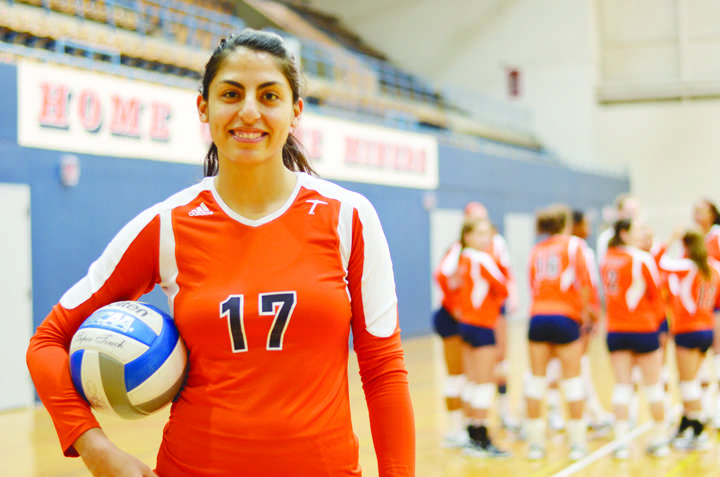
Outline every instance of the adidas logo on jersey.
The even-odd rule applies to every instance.
[[[190,216],[204,216],[211,215],[214,213],[203,203],[201,203],[201,204],[192,210],[187,214]]]

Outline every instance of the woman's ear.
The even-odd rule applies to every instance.
[[[207,101],[203,98],[202,94],[198,94],[196,102],[200,121],[204,123],[210,122],[209,121],[207,112],[208,108]]]

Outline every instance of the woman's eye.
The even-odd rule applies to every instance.
[[[235,98],[238,96],[237,92],[232,90],[228,90],[223,93],[222,96],[226,98]]]
[[[279,98],[277,94],[273,92],[266,92],[268,93],[264,93],[263,98],[267,101],[274,101],[278,99]]]

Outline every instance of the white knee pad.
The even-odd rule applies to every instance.
[[[634,384],[639,384],[643,382],[643,379],[641,370],[639,366],[636,365],[632,367],[631,374],[631,382]]]
[[[492,407],[493,401],[496,391],[496,385],[493,383],[486,383],[484,384],[480,384],[473,386],[472,399],[470,403],[471,407],[475,409],[489,409]]]
[[[444,387],[443,391],[445,398],[459,398],[463,389],[466,380],[464,375],[448,375],[445,379]]]
[[[702,390],[698,380],[692,380],[690,381],[681,381],[679,384],[679,388],[681,396],[683,401],[687,402],[701,399],[702,395]]]
[[[466,381],[463,385],[460,395],[462,401],[469,404],[472,400],[474,388],[474,383],[470,382],[471,381]]]
[[[612,395],[611,404],[619,406],[628,406],[632,399],[634,391],[633,385],[629,384],[615,384]]]
[[[508,374],[509,368],[509,364],[507,360],[503,360],[503,361],[498,362],[495,367],[495,373],[500,376],[507,376]]]
[[[545,377],[541,376],[530,375],[526,378],[525,387],[525,396],[528,398],[538,400],[543,400],[547,386],[547,382]]]
[[[566,401],[571,402],[580,401],[585,399],[585,390],[583,381],[581,377],[577,375],[577,377],[566,379],[561,383],[562,385],[563,393]]]
[[[651,404],[663,401],[665,396],[664,387],[662,383],[658,382],[658,383],[651,385],[645,386],[645,391],[646,401]]]

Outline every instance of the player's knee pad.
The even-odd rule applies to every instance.
[[[702,390],[698,380],[692,380],[690,381],[681,381],[679,384],[679,388],[682,399],[685,402],[695,401],[701,399],[702,395]]]
[[[472,400],[474,385],[471,381],[465,381],[461,390],[460,396],[462,401],[469,404]]]
[[[632,400],[633,394],[633,385],[629,384],[615,384],[612,395],[611,402],[613,405],[620,406],[628,406]]]
[[[448,375],[445,379],[444,387],[443,391],[445,398],[460,398],[464,386],[466,381],[465,376],[461,374],[462,375]]]
[[[493,403],[493,399],[496,391],[496,386],[492,383],[485,383],[472,386],[474,387],[472,395],[472,399],[470,403],[472,408],[477,409],[490,409]]]
[[[581,377],[577,376],[572,378],[566,379],[562,381],[562,387],[564,395],[566,401],[571,402],[580,401],[585,399],[585,389],[583,381]]]
[[[547,386],[547,379],[543,376],[536,376],[531,374],[526,378],[524,394],[528,398],[538,400],[543,400]]]
[[[662,382],[657,383],[652,385],[645,386],[645,391],[646,401],[650,404],[658,403],[663,401],[665,396],[664,388]]]
[[[639,366],[636,365],[632,367],[631,374],[631,382],[634,384],[639,384],[643,382],[643,379],[642,372]]]

